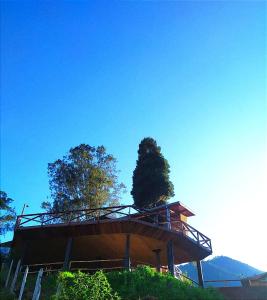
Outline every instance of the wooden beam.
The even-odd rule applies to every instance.
[[[156,249],[152,251],[155,253],[156,259],[156,268],[157,272],[160,272],[161,270],[161,262],[160,255],[161,249]]]
[[[203,275],[201,261],[199,260],[197,260],[197,266],[198,280],[199,286],[204,287]]]
[[[173,275],[174,275],[174,262],[173,245],[173,241],[171,240],[169,240],[167,244],[167,252],[168,268],[169,272]]]
[[[72,246],[73,238],[71,237],[69,237],[67,241],[66,249],[65,253],[65,257],[63,267],[64,270],[69,270],[70,259]]]
[[[124,265],[126,270],[130,271],[131,267],[130,256],[130,234],[127,234],[126,237],[125,248],[125,252]]]

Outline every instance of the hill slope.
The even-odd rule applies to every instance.
[[[224,256],[217,256],[210,260],[204,261],[202,263],[203,274],[204,280],[217,280],[234,279],[238,279],[246,277],[255,275],[264,272],[237,260]],[[193,280],[198,281],[197,276],[197,271],[196,267],[191,263],[179,266],[183,273],[186,273],[188,277],[192,278]],[[232,283],[227,283],[228,286],[240,286],[240,282],[234,282]],[[221,286],[226,284],[214,283],[210,283],[207,285],[217,286]]]

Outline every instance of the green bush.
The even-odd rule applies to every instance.
[[[169,274],[161,274],[148,267],[144,266],[145,267],[139,267],[133,272],[124,271],[118,272],[119,271],[107,273],[106,275],[114,291],[115,291],[125,300],[149,299],[166,300],[217,300],[224,299],[215,290],[198,288],[194,287],[190,282],[186,281],[185,282],[178,280]]]
[[[60,286],[60,292],[58,296],[53,299],[62,300],[120,300],[120,297],[115,293],[113,293],[109,283],[105,275],[102,271],[97,271],[94,275],[90,275],[80,272],[75,273],[67,272],[61,272],[58,278],[58,282]]]

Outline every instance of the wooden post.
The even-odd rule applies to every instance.
[[[171,221],[170,210],[168,206],[166,206],[166,225],[167,229],[171,229]]]
[[[125,270],[126,268],[129,272],[131,268],[130,255],[130,234],[127,234],[126,236],[125,251],[124,264]]]
[[[15,285],[17,280],[18,274],[20,268],[21,260],[19,260],[17,264],[15,272],[12,283],[11,282],[10,291],[12,294],[15,288]]]
[[[201,261],[199,260],[196,261],[197,265],[198,279],[199,287],[200,285],[203,289],[204,285],[203,277],[202,268]]]
[[[21,286],[18,300],[21,300],[22,298],[22,297],[24,290],[26,282],[29,269],[29,268],[27,265],[26,267],[23,278]]]
[[[33,295],[32,300],[38,300],[40,296],[41,290],[41,281],[43,273],[43,268],[41,268],[38,273],[38,275],[36,281],[35,287]]]
[[[8,273],[5,284],[6,289],[7,288],[10,276],[13,264],[14,260],[13,262],[13,258],[12,261],[11,261]]]
[[[161,262],[160,255],[161,249],[156,249],[152,251],[155,253],[156,259],[156,268],[157,272],[160,272],[161,270]]]
[[[69,237],[67,241],[66,249],[65,253],[65,257],[63,266],[63,270],[69,270],[69,265],[71,252],[73,239],[72,237]]]
[[[173,245],[173,241],[171,240],[169,240],[167,244],[167,253],[168,265],[168,269],[171,274],[174,275],[174,262]]]

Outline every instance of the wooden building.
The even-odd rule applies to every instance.
[[[153,266],[159,271],[169,270],[175,276],[175,265],[187,262],[197,261],[198,271],[200,284],[203,285],[201,266],[200,261],[212,253],[211,240],[187,223],[187,218],[193,216],[193,212],[179,202],[169,204],[151,209],[138,209],[131,205],[72,211],[57,213],[43,213],[18,216],[16,224],[12,246],[13,256],[21,260],[22,265],[28,265],[31,269],[43,267],[51,271],[62,268],[73,270],[77,269],[91,271],[99,269],[119,269],[123,268],[130,269],[140,264]]]
[[[267,287],[267,272],[266,272],[264,273],[263,273],[253,276],[242,279],[241,282],[243,287],[258,287],[262,286],[263,287]]]

